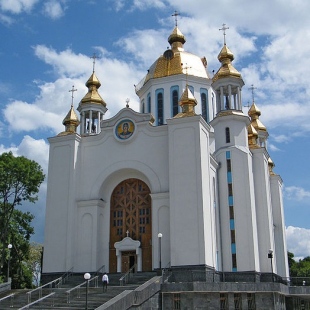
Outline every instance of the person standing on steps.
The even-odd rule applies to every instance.
[[[102,277],[103,288],[103,292],[107,291],[107,286],[109,282],[109,279],[107,273],[104,273]]]

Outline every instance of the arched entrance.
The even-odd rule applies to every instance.
[[[131,237],[130,239],[140,242],[140,246],[142,259],[142,271],[148,271],[152,270],[152,247],[151,202],[150,191],[148,187],[143,181],[132,178],[124,181],[117,185],[111,196],[110,221],[110,243],[109,248],[110,253],[109,258],[110,272],[115,272],[119,271],[124,272],[128,271],[134,264],[138,264],[137,253],[134,248],[120,251],[115,249],[115,243],[119,244],[125,238]],[[121,255],[121,271],[120,268],[120,260],[119,263],[119,268],[117,268],[117,255]]]

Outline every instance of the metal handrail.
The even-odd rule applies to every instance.
[[[34,301],[34,302],[29,303],[21,308],[20,308],[17,310],[29,309],[29,306],[31,306],[49,297],[54,295],[56,293],[54,292],[51,293],[39,299]],[[54,306],[54,299],[52,302],[52,306]]]
[[[26,293],[28,296],[28,303],[32,302],[31,301],[31,297],[32,293],[33,293],[37,291],[39,292],[39,299],[42,298],[42,289],[46,287],[49,287],[47,288],[52,289],[54,283],[55,288],[56,287],[60,285],[62,281],[62,277],[60,277],[43,285],[30,291]]]
[[[62,282],[65,283],[66,281],[73,272],[73,268],[75,267],[71,267],[69,270],[64,273],[61,277],[63,279]],[[59,284],[61,284],[60,282]]]
[[[96,272],[95,274],[97,275],[101,273],[104,273],[105,271],[105,265],[102,265]],[[103,272],[100,272],[101,271]]]
[[[67,303],[70,303],[71,299],[71,294],[72,292],[77,291],[77,298],[80,298],[80,290],[82,286],[86,285],[87,281],[84,281],[84,282],[74,287],[67,291],[66,290],[67,298]],[[98,276],[96,276],[88,280],[88,283],[90,283],[94,282],[94,286],[97,287],[98,287]]]
[[[13,300],[15,293],[13,293],[0,299],[0,303],[6,299],[11,298],[11,303],[10,307],[13,307]]]
[[[133,270],[136,270],[136,264],[135,264],[119,279],[120,283],[120,286],[123,286],[124,283],[127,284],[129,279],[131,276],[133,272]]]

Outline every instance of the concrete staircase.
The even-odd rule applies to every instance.
[[[80,287],[80,289],[75,290],[70,293],[70,303],[68,303],[68,295],[67,291],[76,286],[79,285],[85,281],[82,275],[74,275],[60,288],[46,288],[42,290],[42,297],[46,296],[51,293],[55,294],[33,305],[29,306],[29,309],[74,309],[78,310],[86,309],[86,289],[85,285]],[[87,297],[88,310],[95,309],[126,290],[134,290],[157,274],[153,272],[148,272],[146,273],[138,273],[133,275],[130,279],[128,284],[124,286],[119,285],[120,274],[109,274],[109,283],[107,292],[104,292],[101,284],[101,279],[99,280],[98,287],[94,287],[92,283],[89,285]],[[13,300],[10,298],[0,302],[0,309],[19,309],[28,304],[28,297],[27,293],[29,290],[14,290],[0,294],[0,299],[5,296],[15,293]],[[34,294],[32,296],[31,302],[35,301],[39,297]]]

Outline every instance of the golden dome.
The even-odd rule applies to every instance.
[[[207,62],[204,56],[203,58],[196,55],[184,51],[183,45],[186,41],[185,37],[176,25],[168,39],[169,44],[171,45],[171,49],[167,49],[151,66],[146,76],[142,80],[136,87],[136,92],[138,92],[149,80],[174,75],[181,74],[185,74],[205,78],[209,78],[206,70]]]
[[[273,171],[273,169],[275,165],[270,157],[269,156],[268,160],[269,174],[272,175],[276,175]]]
[[[222,65],[213,78],[213,82],[214,82],[219,79],[228,77],[241,78],[242,78],[240,73],[234,68],[231,62],[235,59],[233,54],[228,47],[227,47],[225,43],[224,45],[218,56],[218,60],[220,61]]]
[[[183,45],[186,41],[185,37],[182,33],[178,28],[177,25],[173,30],[171,34],[168,39],[169,44],[170,44],[173,51],[182,49],[183,51]]]
[[[265,127],[259,119],[259,117],[261,114],[261,112],[254,102],[253,102],[248,112],[248,116],[249,115],[251,119],[251,123],[256,130],[259,131],[267,131],[266,127]]]
[[[79,119],[72,105],[71,104],[71,108],[66,116],[63,121],[63,125],[65,126],[65,131],[58,134],[58,136],[67,135],[76,133],[76,129],[80,123]]]
[[[183,111],[179,113],[173,118],[179,118],[191,116],[195,116],[196,115],[195,110],[195,106],[197,105],[197,101],[192,93],[188,87],[188,85],[186,85],[186,87],[180,99],[179,104],[181,106],[182,110]]]
[[[249,124],[248,128],[247,126],[248,134],[248,141],[249,147],[250,149],[255,148],[259,148],[259,145],[257,144],[258,134],[256,130],[252,125],[253,124]]]
[[[106,103],[105,102],[101,97],[98,92],[98,90],[101,85],[100,81],[98,79],[95,74],[94,72],[90,77],[86,83],[86,85],[88,88],[88,92],[83,98],[80,103],[80,105],[87,104],[99,104],[104,106],[105,107],[106,107]]]

